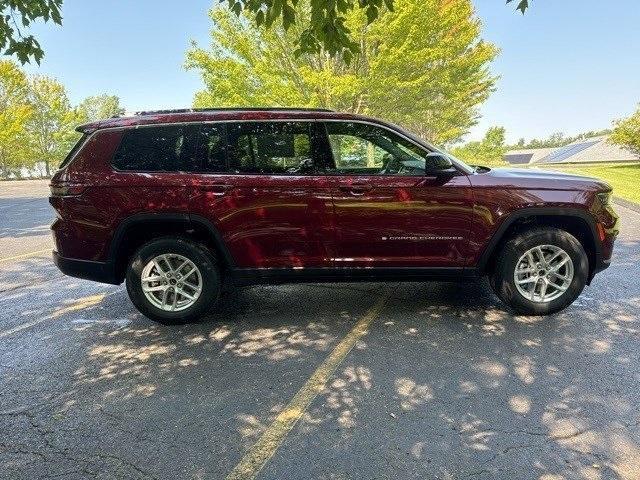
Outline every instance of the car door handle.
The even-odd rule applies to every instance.
[[[438,177],[434,175],[435,176],[426,176],[421,179],[416,185],[417,186],[427,186],[432,185],[434,181],[438,180]]]
[[[363,195],[372,189],[371,185],[363,184],[353,184],[349,185],[340,185],[340,190],[348,192],[353,195],[358,196]]]
[[[232,188],[232,185],[224,184],[207,184],[205,185],[200,185],[198,188],[202,191],[206,192],[210,192],[219,195],[223,195]]]

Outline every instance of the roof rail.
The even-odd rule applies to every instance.
[[[142,115],[166,114],[177,113],[205,112],[228,111],[303,111],[311,111],[331,112],[334,110],[322,108],[283,107],[212,107],[210,108],[194,108],[172,109],[152,110],[135,112],[135,116]]]

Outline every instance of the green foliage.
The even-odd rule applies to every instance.
[[[88,97],[81,102],[78,107],[79,112],[82,114],[84,123],[85,122],[100,120],[122,115],[125,113],[125,109],[120,105],[120,100],[118,96],[105,94],[93,96]]]
[[[75,131],[75,127],[82,121],[82,116],[77,109],[72,109],[63,85],[54,79],[42,76],[35,76],[30,79],[28,96],[29,102],[33,109],[33,114],[26,125],[29,139],[30,163],[34,165],[40,162],[44,162],[47,177],[51,172],[51,166],[59,164],[81,135]]]
[[[287,27],[277,25],[268,30],[257,28],[251,17],[234,15],[224,8],[213,8],[209,14],[213,23],[210,49],[205,49],[194,44],[187,53],[186,68],[200,71],[206,89],[195,94],[194,106],[281,106],[320,107],[378,116],[400,124],[435,142],[443,143],[458,139],[478,120],[477,108],[493,91],[495,80],[488,71],[488,65],[498,53],[496,47],[479,39],[481,27],[469,0],[394,0],[394,12],[384,8],[378,10],[379,21],[371,24],[364,9],[344,9],[343,23],[354,35],[359,50],[334,52],[323,48],[295,53],[297,39],[310,27],[301,20]],[[300,18],[312,18],[315,0],[301,0],[295,5]]]
[[[640,106],[633,115],[627,118],[616,122],[613,132],[609,138],[611,142],[619,145],[639,155],[640,155]]]
[[[294,42],[297,54],[310,53],[317,53],[324,49],[330,56],[339,55],[349,59],[355,53],[359,52],[359,45],[351,36],[351,31],[345,21],[345,17],[357,10],[364,12],[368,23],[371,23],[379,17],[381,9],[385,7],[389,10],[393,10],[394,0],[333,0],[329,1],[313,0],[303,8],[299,7],[304,2],[300,0],[218,0],[222,3],[227,3],[230,10],[240,17],[244,11],[245,18],[252,19],[255,26],[270,28],[278,21],[283,29],[287,30],[302,19],[309,19],[305,26],[297,32]]]
[[[277,23],[286,30],[298,23],[305,23],[305,27],[299,30],[294,40],[296,54],[327,52],[331,56],[339,56],[348,63],[355,54],[361,52],[361,46],[349,25],[347,19],[353,12],[361,12],[365,17],[368,24],[381,23],[380,19],[385,11],[393,11],[397,0],[311,0],[308,8],[301,10],[300,6],[305,0],[218,0],[218,3],[225,3],[236,16],[246,15],[257,27],[268,29]],[[25,35],[21,29],[26,29],[37,20],[52,21],[58,25],[62,25],[61,7],[64,0],[0,0],[0,52],[9,55],[15,55],[23,65],[33,59],[39,64],[44,54],[39,42],[31,35]],[[518,0],[517,7],[523,14],[529,5],[529,0]],[[506,0],[507,4],[515,0]]]
[[[0,178],[20,175],[23,168],[33,169],[44,165],[45,175],[51,175],[53,167],[61,163],[81,135],[75,131],[76,125],[95,118],[106,118],[124,111],[117,96],[101,95],[87,98],[76,109],[71,105],[64,86],[54,79],[43,76],[27,77],[17,64],[9,60],[0,60]]]
[[[269,29],[277,23],[286,30],[301,21],[306,23],[305,27],[299,30],[294,41],[296,54],[327,52],[331,56],[340,56],[348,63],[355,54],[361,52],[361,46],[349,25],[347,19],[355,11],[363,13],[368,24],[381,23],[380,19],[385,11],[393,11],[397,0],[311,0],[308,9],[299,8],[305,0],[218,0],[219,3],[226,3],[229,9],[237,16],[245,15],[258,27]],[[26,29],[37,20],[50,21],[62,25],[61,7],[64,0],[0,0],[0,51],[6,55],[15,55],[23,65],[33,59],[39,64],[44,54],[40,44],[34,36],[23,34],[22,29]],[[529,5],[529,0],[518,0],[517,9],[524,13]],[[506,0],[507,5],[515,0]]]
[[[26,124],[33,115],[33,109],[28,100],[28,82],[25,75],[14,62],[6,60],[0,60],[0,177],[5,177],[10,173],[18,171],[28,157]]]
[[[61,26],[62,21],[61,12],[62,0],[0,0],[0,52],[6,55],[15,55],[22,64],[26,63],[33,59],[39,64],[44,54],[39,42],[31,35],[23,35],[22,29],[28,28],[33,22],[41,19],[46,22],[50,20]]]
[[[518,1],[516,9],[521,11],[523,15],[529,6],[529,0],[516,0]],[[506,0],[507,5],[508,4],[514,2],[514,0]]]
[[[306,8],[300,8],[305,0],[217,0],[221,3],[226,3],[231,11],[238,17],[243,15],[258,27],[268,29],[278,22],[285,30],[302,21],[306,25],[297,32],[293,40],[296,55],[318,53],[325,50],[330,56],[340,56],[348,63],[354,55],[362,51],[362,46],[358,40],[358,30],[349,25],[348,19],[355,11],[363,14],[367,24],[384,24],[384,11],[393,11],[400,0],[311,0]],[[517,9],[524,13],[529,5],[529,0],[518,0]],[[515,0],[506,0],[507,5]]]
[[[505,127],[490,127],[487,131],[482,140],[470,142],[460,147],[452,149],[452,153],[457,157],[472,165],[493,166],[505,166],[507,165],[503,158],[506,151],[505,140]]]

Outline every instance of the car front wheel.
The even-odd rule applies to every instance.
[[[203,246],[179,237],[164,237],[147,242],[135,253],[128,266],[126,277],[127,291],[132,302],[140,312],[149,318],[164,323],[182,323],[199,318],[212,308],[218,299],[220,288],[220,277],[214,256]]]
[[[580,294],[587,282],[589,265],[586,252],[578,240],[566,231],[550,227],[530,230],[522,233],[507,242],[498,260],[490,283],[500,299],[520,313],[531,315],[544,315],[554,313],[568,307]]]

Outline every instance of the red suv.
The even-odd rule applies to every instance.
[[[115,284],[125,281],[131,301],[146,316],[164,322],[183,321],[201,316],[215,304],[223,286],[294,282],[463,280],[488,275],[495,293],[516,311],[527,314],[550,314],[571,304],[594,275],[609,265],[618,221],[609,203],[612,188],[599,180],[566,174],[530,170],[471,167],[400,128],[377,119],[322,110],[241,108],[146,112],[132,117],[103,120],[78,127],[84,135],[52,179],[50,202],[58,214],[52,228],[55,241],[54,262],[67,275]]]

